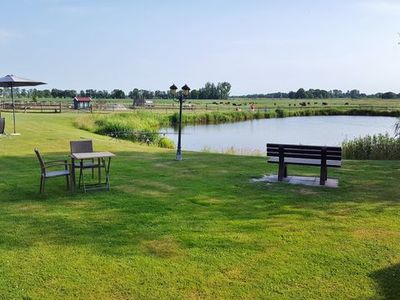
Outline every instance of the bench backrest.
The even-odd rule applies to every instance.
[[[335,160],[340,161],[342,152],[341,147],[316,146],[302,145],[275,144],[274,144],[267,143],[267,156],[272,157],[285,157],[307,159],[318,159]]]

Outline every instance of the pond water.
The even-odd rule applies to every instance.
[[[392,117],[347,116],[313,116],[311,117],[297,117],[270,119],[266,119],[214,125],[207,125],[185,126],[182,131],[182,146],[183,150],[199,151],[225,152],[234,149],[236,153],[265,152],[265,143],[280,143],[293,144],[339,146],[344,140],[369,135],[384,133],[394,136],[394,126],[397,119]],[[172,128],[164,128],[161,132],[166,132],[166,136],[172,139],[177,145],[177,130]]]

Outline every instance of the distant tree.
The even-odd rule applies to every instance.
[[[99,99],[102,99],[109,98],[109,92],[106,90],[97,90],[96,93],[95,97]]]
[[[297,99],[304,99],[308,96],[307,95],[304,89],[302,88],[301,88],[296,92],[295,97]]]
[[[42,97],[45,98],[50,98],[51,97],[51,93],[50,90],[46,89],[42,91]]]
[[[228,99],[229,97],[230,92],[231,88],[231,84],[227,82],[221,82],[223,83],[218,83],[217,87],[218,99]]]
[[[391,92],[385,92],[387,93],[383,93],[381,97],[383,98],[381,99],[393,99],[397,98],[397,95],[395,93]]]
[[[21,89],[20,96],[25,98],[26,96],[27,98],[27,93],[26,89]]]
[[[199,99],[199,91],[195,89],[193,89],[190,91],[190,95],[189,98],[192,99]]]
[[[154,93],[152,91],[146,90],[142,90],[140,91],[144,99],[153,99],[154,97]]]
[[[87,89],[85,92],[86,97],[88,97],[95,98],[97,94],[96,91],[96,90],[91,89]]]
[[[126,97],[124,91],[123,91],[119,89],[114,89],[111,93],[111,98],[116,99],[124,99]]]
[[[342,98],[343,96],[343,92],[341,90],[333,89],[335,90],[331,91],[331,94],[332,98]]]
[[[130,92],[129,93],[129,98],[134,99],[132,100],[136,100],[140,99],[140,94],[139,89],[135,88]]]
[[[168,96],[167,92],[163,91],[157,90],[154,92],[154,97],[158,99],[167,99],[168,97]]]
[[[360,92],[359,90],[354,89],[350,91],[349,94],[350,98],[355,99],[357,99],[361,97]]]
[[[198,91],[194,90],[192,90],[191,97],[193,99],[227,99],[229,96],[231,88],[231,84],[227,82],[223,82],[216,85],[214,83],[208,82],[207,82],[204,87],[199,89]]]

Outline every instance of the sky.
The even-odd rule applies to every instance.
[[[106,0],[1,0],[0,37],[0,76],[11,74],[47,82],[43,88],[77,89],[112,89],[117,88],[129,91],[135,88],[154,90],[167,90],[172,83],[182,86],[186,83],[192,88],[200,88],[207,82],[229,81],[232,85],[232,95],[296,90],[300,88],[340,89],[344,90],[357,89],[369,93],[388,91],[400,92],[400,0],[280,0]]]

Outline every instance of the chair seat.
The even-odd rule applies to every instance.
[[[70,171],[68,170],[62,170],[58,171],[54,171],[46,172],[45,175],[46,178],[54,177],[65,176],[70,175]]]

